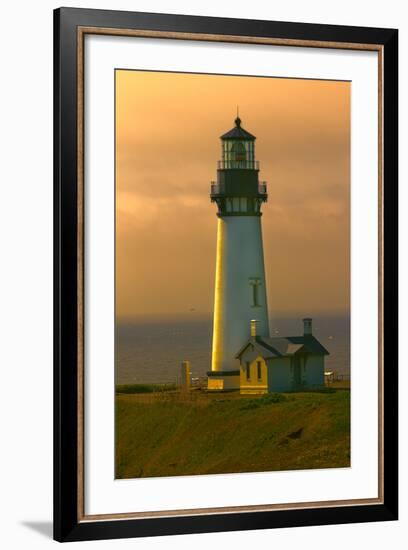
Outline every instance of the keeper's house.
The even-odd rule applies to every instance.
[[[271,392],[281,392],[317,388],[324,386],[324,359],[329,353],[312,334],[312,320],[308,318],[303,320],[304,326],[304,336],[274,337],[258,336],[256,330],[257,321],[251,321],[250,338],[236,355],[240,363],[240,394],[259,394]]]

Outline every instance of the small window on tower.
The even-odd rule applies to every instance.
[[[249,382],[250,378],[250,362],[246,362],[246,378]]]
[[[250,283],[252,291],[252,307],[258,307],[260,306],[259,299],[259,287],[261,283],[259,278],[252,278],[251,280],[250,278]]]

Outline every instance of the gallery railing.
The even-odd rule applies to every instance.
[[[249,160],[219,160],[218,163],[218,169],[246,169],[259,170],[259,161]]]

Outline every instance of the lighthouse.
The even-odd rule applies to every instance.
[[[266,182],[259,182],[259,163],[255,158],[255,136],[244,129],[238,115],[234,127],[221,137],[221,158],[218,162],[217,181],[212,183],[210,197],[217,207],[217,241],[212,353],[211,369],[208,373],[208,390],[231,390],[240,388],[240,365],[237,354],[250,335],[269,337],[268,311],[261,223],[261,206],[267,199]]]

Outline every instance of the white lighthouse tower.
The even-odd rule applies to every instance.
[[[269,336],[268,312],[261,224],[261,204],[267,200],[266,184],[258,182],[259,164],[255,159],[255,137],[241,127],[241,119],[237,116],[234,129],[221,136],[222,150],[222,160],[218,161],[217,181],[211,184],[211,201],[216,203],[218,207],[217,247],[213,331],[212,360],[211,369],[208,373],[208,389],[219,390],[239,389],[239,362],[235,356],[248,339],[252,319],[258,321],[252,325],[252,331],[261,336]]]

